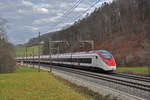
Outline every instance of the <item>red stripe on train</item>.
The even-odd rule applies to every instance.
[[[112,59],[110,60],[105,59],[98,53],[96,53],[103,61],[104,62],[109,66],[116,66],[115,60],[113,56],[112,55]]]

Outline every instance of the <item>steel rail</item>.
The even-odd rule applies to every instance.
[[[92,78],[99,79],[110,82],[115,83],[126,86],[138,89],[143,90],[149,92],[150,92],[150,85],[147,85],[134,82],[125,80],[122,80],[117,78],[113,78],[109,76],[106,76],[98,74],[99,75],[91,73],[79,70],[76,70],[68,68],[62,67],[64,68],[60,67],[55,67],[57,66],[53,67],[53,68],[65,71],[74,73],[80,75],[87,76]]]
[[[129,81],[120,79],[118,78],[130,79],[134,79],[134,80],[136,79],[130,76],[127,78],[127,76],[124,76],[120,74],[120,77],[119,74],[118,75],[119,77],[116,77],[114,73],[114,75],[112,78],[111,74],[109,75],[97,73],[89,72],[77,69],[62,67],[55,67],[57,66],[53,67],[53,68],[65,71],[70,72],[81,75],[91,77],[96,79],[100,79],[106,81],[118,84],[130,87],[142,90],[149,92],[150,92],[150,85],[148,85],[140,83],[130,81],[128,80]],[[143,83],[143,81],[144,80],[140,79],[135,78],[139,81],[140,80],[140,82],[142,81]]]
[[[150,84],[150,77],[140,76],[127,74],[115,72],[110,75],[120,77],[124,78],[136,80],[145,82],[149,82]]]

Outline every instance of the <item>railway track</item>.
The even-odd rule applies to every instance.
[[[150,77],[139,76],[135,75],[127,74],[116,72],[112,73],[111,75],[118,77],[123,77],[124,78],[136,80],[145,82],[149,82],[150,84]]]
[[[65,67],[60,67],[57,66],[53,67],[53,68],[68,72],[70,72],[76,74],[85,76],[93,78],[102,80],[118,84],[134,88],[145,91],[150,92],[150,86],[149,81],[150,83],[150,79],[149,77],[145,77],[133,75],[125,74],[121,73],[117,73],[115,72],[110,74],[98,73],[91,72],[80,70],[82,69],[76,69]],[[48,66],[50,65],[45,65]]]
[[[109,75],[95,73],[83,71],[81,70],[72,69],[63,67],[55,67],[53,68],[57,69],[69,72],[76,74],[85,76],[93,78],[102,80],[118,84],[126,86],[133,88],[134,88],[145,91],[150,92],[150,84],[146,83],[139,81],[141,82],[134,81],[136,82],[129,80],[131,79],[125,80],[127,79],[123,79]],[[118,73],[117,75],[119,75]]]
[[[124,78],[129,79],[140,81],[145,82],[149,82],[150,84],[150,77],[140,76],[128,74],[116,72],[109,73],[105,74],[107,73],[96,72],[91,70],[90,69],[90,72],[97,73],[107,75],[111,75],[111,76]],[[80,68],[76,68],[76,69],[85,71],[89,71],[89,70],[87,70]],[[72,67],[71,69],[73,69]]]

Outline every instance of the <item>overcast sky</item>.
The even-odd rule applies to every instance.
[[[8,21],[6,30],[9,41],[15,44],[21,44],[26,42],[30,39],[37,36],[39,31],[43,34],[49,32],[51,32],[62,29],[62,28],[71,24],[77,19],[82,18],[84,17],[83,13],[95,2],[98,0],[81,0],[80,4],[74,9],[72,10],[70,14],[64,15],[65,12],[69,12],[69,9],[79,0],[0,0],[0,16]],[[100,6],[102,2],[106,1],[109,2],[113,0],[100,0],[102,1],[97,4],[91,9],[90,9],[88,13],[92,12],[95,8]]]

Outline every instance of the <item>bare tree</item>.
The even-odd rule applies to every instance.
[[[8,43],[5,33],[5,25],[7,21],[1,18],[0,19],[0,73],[9,73],[14,71],[15,69],[16,61],[15,63],[15,58],[13,53],[13,49],[10,43]]]

